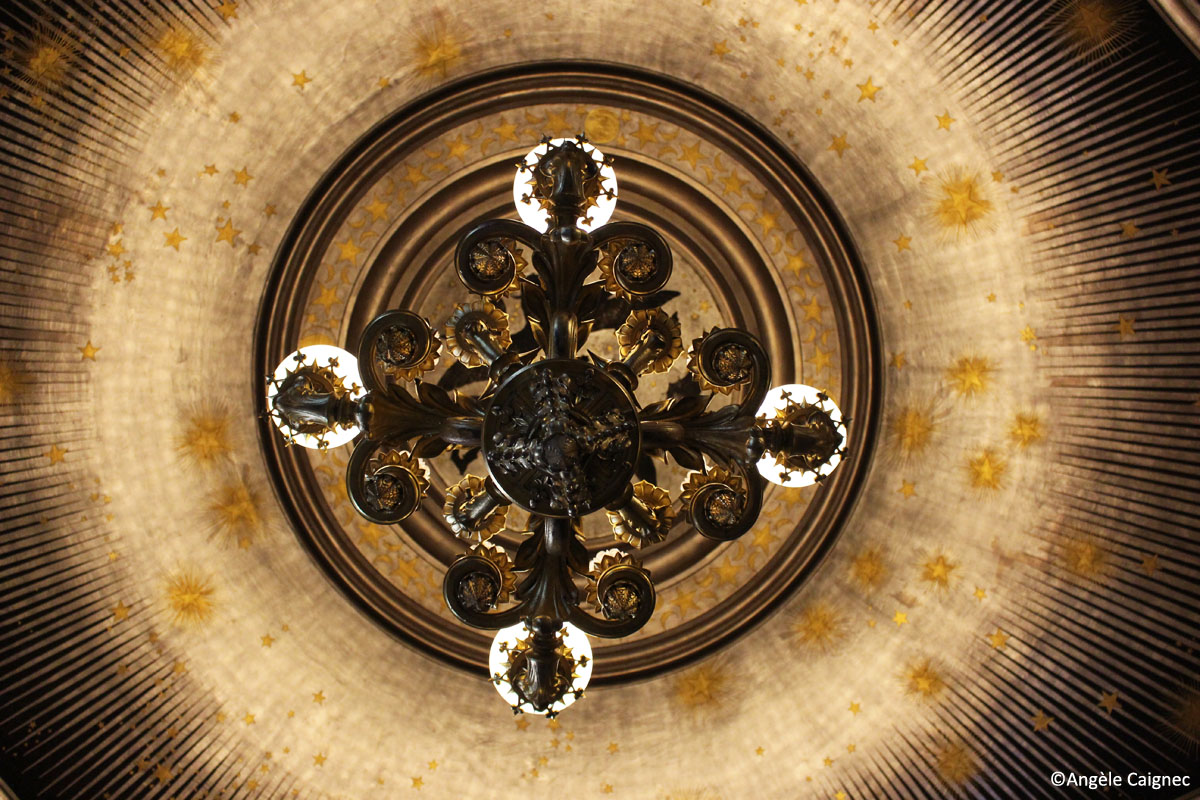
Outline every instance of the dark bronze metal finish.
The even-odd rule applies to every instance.
[[[580,517],[607,507],[616,539],[638,548],[667,537],[674,515],[667,492],[646,482],[630,483],[642,455],[671,456],[703,481],[682,511],[702,535],[725,542],[743,535],[759,517],[765,482],[755,465],[765,451],[790,467],[816,470],[841,448],[843,438],[825,410],[815,405],[792,406],[769,422],[755,418],[770,383],[770,360],[756,337],[739,329],[714,329],[692,344],[690,369],[715,392],[741,391],[737,402],[710,412],[711,393],[639,406],[632,394],[642,373],[665,370],[680,352],[678,323],[661,311],[633,311],[618,333],[624,358],[581,357],[579,350],[602,302],[611,297],[603,282],[588,282],[604,245],[620,243],[613,267],[619,290],[634,294],[664,285],[670,273],[670,251],[663,239],[644,225],[624,221],[586,232],[579,222],[602,193],[600,169],[581,136],[548,146],[531,171],[532,194],[551,215],[545,233],[506,218],[482,223],[463,237],[454,259],[466,288],[487,296],[517,279],[510,241],[529,247],[537,277],[518,279],[522,307],[539,351],[519,352],[507,332],[507,316],[487,301],[458,307],[445,326],[454,354],[466,365],[488,367],[489,382],[478,397],[461,396],[415,378],[416,397],[401,386],[433,348],[432,327],[408,311],[387,311],[368,326],[359,349],[367,394],[355,402],[336,394],[317,367],[301,366],[280,382],[270,410],[294,429],[330,429],[357,420],[363,430],[346,474],[349,490],[360,513],[375,522],[393,522],[415,509],[423,486],[419,460],[451,447],[481,449],[491,477],[447,501],[446,516],[460,536],[483,542],[495,532],[498,506],[514,503],[532,514],[531,532],[518,551],[514,570],[524,573],[511,608],[496,610],[503,581],[493,560],[474,553],[461,556],[446,572],[443,598],[458,619],[477,628],[498,629],[523,621],[532,632],[531,647],[513,660],[508,678],[519,698],[544,713],[568,691],[573,662],[556,650],[557,632],[566,621],[593,635],[615,638],[633,634],[652,616],[655,592],[645,568],[620,563],[593,578],[581,540]],[[576,578],[595,581],[601,617],[582,611]],[[379,458],[380,449],[411,448],[387,462]]]
[[[596,307],[614,291],[625,297],[649,297],[664,287],[671,273],[671,249],[657,231],[636,222],[613,222],[588,234],[576,227],[597,188],[580,148],[561,148],[539,166],[531,194],[553,206],[551,228],[545,235],[509,219],[471,226],[452,257],[463,284],[484,298],[466,309],[447,337],[410,312],[393,311],[350,322],[368,395],[354,409],[364,431],[347,468],[349,497],[363,515],[379,523],[394,523],[424,506],[417,525],[429,525],[431,504],[418,460],[445,450],[481,447],[491,477],[457,508],[456,519],[468,529],[510,503],[535,513],[514,560],[522,576],[511,608],[505,608],[497,564],[482,556],[466,555],[449,564],[445,602],[465,621],[485,629],[545,615],[599,636],[620,637],[643,626],[653,612],[653,589],[645,568],[629,562],[589,573],[588,552],[579,544],[578,514],[605,509],[620,540],[634,546],[678,538],[675,522],[688,523],[714,543],[734,538],[751,525],[762,504],[762,479],[752,465],[762,453],[818,444],[790,431],[791,422],[757,426],[752,418],[770,381],[771,363],[793,351],[786,331],[755,324],[756,335],[733,329],[714,330],[694,343],[690,367],[714,391],[732,394],[733,404],[710,411],[710,397],[639,406],[631,400],[639,375],[670,349],[671,330],[658,319],[631,320],[645,328],[620,359],[579,359]],[[549,87],[550,97],[613,97],[671,114],[752,158],[775,196],[793,197],[828,243],[848,241],[806,179],[801,168],[747,118],[713,98],[660,77],[605,65],[558,64],[507,70],[472,78],[418,103],[406,119],[406,130],[420,129],[426,109],[453,108],[464,113],[493,104],[496,88],[509,85],[533,98],[539,86]],[[370,565],[329,521],[329,509],[311,504],[313,480],[304,464],[281,448],[275,438],[263,438],[278,486],[302,539],[342,589],[388,630],[450,663],[475,670],[484,660],[485,642],[448,631],[394,588],[372,581]],[[878,349],[864,284],[849,255],[830,244],[825,257],[845,267],[828,275],[831,294],[857,321],[838,331],[857,370],[843,374],[843,398],[850,398],[858,442],[809,522],[831,532],[848,512],[877,423],[878,406],[869,386],[878,380]],[[693,624],[631,644],[604,647],[592,680],[598,683],[647,675],[697,657],[754,623],[810,569],[829,541],[825,533],[816,545],[780,552],[769,583],[753,586],[757,601],[747,606],[740,593],[710,622],[700,643],[690,640]],[[371,134],[314,194],[282,248],[267,296],[259,358],[264,368],[296,342],[295,300],[305,289],[290,282],[289,271],[313,261],[322,246],[310,222],[345,214],[338,174],[369,174],[386,154],[375,145],[390,129]],[[570,390],[556,389],[563,408],[540,417],[531,403],[538,366],[557,361],[590,369],[619,415],[564,436],[553,431],[571,416]],[[637,454],[664,454],[709,478],[676,513],[651,484],[632,485],[626,461],[609,456],[623,450]],[[421,368],[438,349],[453,347],[479,362],[489,381],[481,395],[469,397],[420,381]],[[518,351],[481,304],[515,290],[536,339],[536,351]],[[578,494],[568,473],[581,451],[609,471],[619,493],[588,476],[586,497]],[[736,309],[761,308],[753,292],[774,303],[752,272],[715,278],[733,296],[749,293]],[[494,451],[487,443],[490,420],[499,420],[509,394],[528,428],[527,435],[505,430]],[[611,286],[588,282],[602,247],[610,247]],[[622,174],[655,183],[658,174],[627,154]],[[518,277],[513,255],[515,246],[532,253],[533,277]],[[398,230],[380,256],[395,263],[402,238]],[[682,220],[655,218],[679,243]],[[371,279],[361,289],[369,308],[382,295]],[[504,168],[487,166],[489,186],[502,187]],[[599,616],[579,610],[585,589]],[[403,609],[409,624],[399,627],[392,609]],[[814,464],[828,457],[816,451],[806,456]],[[524,514],[511,510],[509,530]],[[503,533],[506,548],[517,533]],[[540,501],[529,488],[540,483]],[[423,240],[415,228],[406,239]]]

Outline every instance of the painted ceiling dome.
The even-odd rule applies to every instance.
[[[1198,660],[1200,327],[1200,129],[1195,15],[1174,3],[1068,0],[1047,4],[825,0],[461,4],[212,2],[203,5],[81,2],[0,11],[0,110],[5,132],[0,416],[5,421],[0,548],[0,778],[15,797],[451,797],[818,798],[1073,795],[1051,776],[1121,773],[1128,796],[1146,793],[1137,776],[1197,775],[1200,732]],[[740,326],[762,339],[777,383],[806,383],[828,393],[851,421],[842,466],[819,486],[770,489],[756,527],[736,542],[710,542],[686,526],[640,553],[659,593],[652,620],[632,638],[594,642],[595,670],[586,697],[555,719],[512,715],[485,679],[491,637],[456,622],[441,596],[445,568],[468,548],[441,514],[447,488],[489,469],[477,452],[445,454],[422,463],[430,495],[403,523],[378,526],[357,515],[343,479],[350,449],[289,449],[263,413],[264,376],[297,346],[334,345],[351,350],[379,312],[407,307],[441,326],[468,297],[450,263],[461,234],[485,218],[512,216],[515,166],[540,139],[583,135],[612,159],[621,187],[613,218],[649,224],[668,241],[676,264],[662,307],[679,321],[682,350],[714,327]],[[443,346],[418,371],[450,390],[480,380]],[[639,402],[685,390],[688,359],[641,380]],[[621,321],[599,316],[587,345],[606,358],[621,352]],[[689,474],[672,460],[636,466],[679,499]],[[528,521],[513,507],[490,542],[511,558]],[[613,547],[612,530],[598,513],[583,528],[589,556]],[[501,296],[492,311],[523,327],[520,305]]]

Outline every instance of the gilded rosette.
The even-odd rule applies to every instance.
[[[501,577],[501,584],[498,589],[495,600],[497,604],[508,601],[515,591],[516,585],[516,577],[513,563],[502,548],[484,542],[480,542],[469,549],[467,555],[481,557],[492,563],[497,569]]]
[[[634,485],[633,497],[627,505],[616,511],[606,511],[616,539],[638,548],[664,540],[674,521],[675,515],[669,494],[659,487],[646,481],[641,481]]]
[[[471,525],[465,516],[468,504],[473,500],[487,492],[484,479],[473,475],[467,475],[456,484],[447,488],[443,514],[456,536],[481,543],[485,541],[504,527],[507,505],[500,505],[490,511],[475,525]]]
[[[409,452],[397,450],[388,450],[376,454],[368,463],[367,474],[372,474],[384,467],[391,466],[402,468],[414,476],[420,492],[423,494],[429,486],[426,470],[422,461],[412,457]]]
[[[656,373],[666,372],[683,350],[679,323],[672,317],[660,309],[632,311],[616,333],[622,358],[626,357],[635,350],[647,334],[653,332],[666,342],[666,346],[655,351],[655,356],[642,371]]]
[[[438,364],[441,351],[441,341],[436,332],[430,331],[431,341],[429,350],[424,359],[408,367],[403,367],[387,361],[382,361],[384,372],[395,379],[402,381],[412,381],[435,368]],[[411,337],[407,331],[397,330],[394,335],[400,338],[388,342],[393,352],[400,357],[407,355],[412,345],[404,338],[406,334]]]
[[[707,373],[701,362],[702,344],[706,338],[721,329],[714,327],[708,332],[693,340],[689,348],[687,369],[693,374],[702,391],[716,392],[727,395],[750,380],[749,360],[745,348],[736,343],[730,343],[718,349],[713,355],[713,363],[708,367],[716,373]],[[717,384],[708,379],[719,376],[726,378],[726,383]]]
[[[715,466],[705,472],[690,472],[681,486],[681,492],[679,500],[682,513],[690,520],[690,510],[693,496],[701,487],[710,483],[719,483],[729,486],[735,493],[740,494],[743,490],[742,478],[731,473],[723,468]]]
[[[445,324],[443,337],[450,354],[466,367],[484,366],[488,363],[478,351],[469,336],[470,332],[491,339],[499,350],[505,350],[511,345],[511,337],[508,328],[508,315],[490,302],[483,300],[465,304],[459,304]]]
[[[641,567],[641,562],[632,555],[616,548],[612,548],[607,550],[601,551],[594,556],[589,565],[588,582],[586,592],[586,601],[592,604],[600,613],[604,613],[605,610],[599,600],[597,589],[600,578],[608,569],[618,565],[629,565],[637,567]]]

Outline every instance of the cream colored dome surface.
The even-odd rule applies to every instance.
[[[0,776],[18,798],[410,797],[859,798],[1080,796],[1051,774],[1122,776],[1107,797],[1182,797],[1189,788],[1128,785],[1139,776],[1200,776],[1199,598],[1200,396],[1200,117],[1200,64],[1152,8],[1121,0],[1057,0],[1051,4],[808,0],[472,4],[214,1],[13,6],[0,12],[0,111],[4,127],[0,413],[5,429],[0,473]],[[471,175],[498,175],[542,138],[584,132],[615,159],[627,216],[668,227],[677,259],[673,302],[688,341],[714,325],[745,324],[770,341],[780,383],[798,379],[880,412],[849,427],[853,464],[823,487],[772,491],[757,526],[736,543],[658,551],[662,579],[654,619],[620,654],[698,630],[767,586],[785,586],[749,628],[689,650],[662,672],[635,669],[595,686],[555,720],[513,715],[483,675],[437,658],[336,584],[274,479],[271,432],[256,416],[263,385],[260,325],[305,209],[382,119],[416,143],[349,196],[294,294],[295,342],[353,346],[365,316],[404,301],[439,323],[466,295],[445,256],[457,227],[481,215],[510,215],[504,194],[444,210]],[[590,77],[541,101],[509,105],[501,93],[439,130],[405,130],[403,114],[506,73],[538,75],[568,61],[582,75],[635,70],[737,109],[796,162],[834,220],[827,235],[780,199],[772,172],[695,122],[631,96],[597,100]],[[361,522],[344,496],[345,450],[288,456],[296,473],[315,476],[311,501],[373,570],[371,579],[469,643],[439,597],[447,552],[432,499],[409,528]],[[838,287],[841,262],[861,270],[869,315],[855,323]],[[798,543],[832,497],[846,508],[813,545]],[[429,465],[438,493],[463,467],[443,456]],[[645,389],[653,400],[686,372],[683,360]],[[677,496],[684,470],[659,465],[664,486]],[[404,238],[426,220],[443,226],[426,241]],[[856,354],[866,335],[878,364]]]

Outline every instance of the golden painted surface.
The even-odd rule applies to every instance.
[[[1141,651],[1159,619],[1194,619],[1195,561],[1170,531],[1081,524],[1062,498],[1086,495],[1096,509],[1127,490],[1143,505],[1169,477],[1134,452],[1128,475],[1096,477],[1074,436],[1103,426],[1058,389],[1104,380],[1108,367],[1150,357],[1170,323],[1138,297],[1101,297],[1072,258],[1093,249],[1113,268],[1138,263],[1137,247],[1172,247],[1168,261],[1195,257],[1195,236],[1156,204],[1166,197],[1195,217],[1194,175],[1174,164],[1193,141],[1177,128],[1103,179],[1131,187],[1121,204],[1089,211],[1079,166],[1048,167],[1038,145],[1045,108],[1012,88],[1025,77],[987,59],[1010,6],[990,19],[949,6],[769,1],[739,10],[713,0],[690,3],[509,3],[491,8],[297,0],[282,8],[225,2],[85,39],[59,19],[3,34],[8,78],[0,90],[9,125],[60,137],[79,107],[89,108],[87,135],[59,154],[73,197],[37,214],[37,240],[63,249],[28,256],[13,285],[35,299],[43,272],[67,300],[38,312],[56,323],[0,353],[0,405],[29,430],[6,457],[5,484],[55,486],[62,499],[12,511],[61,543],[62,571],[86,563],[89,612],[78,625],[112,645],[71,654],[79,663],[115,651],[80,695],[137,694],[139,712],[100,722],[94,736],[121,729],[118,797],[164,789],[178,796],[485,797],[499,785],[534,796],[725,797],[864,797],[863,785],[911,795],[894,769],[916,765],[931,795],[971,790],[977,781],[1019,795],[1013,751],[1070,769],[1077,735],[1108,743],[1167,730],[1159,772],[1193,755],[1200,732],[1200,694],[1193,685],[1137,674],[1117,654]],[[778,613],[717,657],[645,683],[596,690],[557,720],[515,720],[485,682],[441,667],[388,638],[348,606],[301,550],[261,476],[248,344],[267,267],[291,216],[326,167],[376,120],[440,82],[509,62],[556,57],[610,59],[679,75],[739,105],[796,150],[844,216],[872,279],[886,358],[883,440],[858,506],[820,570]],[[600,144],[639,152],[717,190],[761,244],[789,292],[807,380],[836,392],[843,369],[832,309],[811,253],[747,169],[682,131],[624,109],[546,106],[496,114],[444,138],[383,179],[335,238],[310,301],[302,343],[339,339],[347,293],[393,218],[474,158],[518,154],[540,136],[585,130]],[[811,490],[775,492],[754,530],[662,593],[652,628],[672,628],[731,596],[789,532]],[[1123,55],[1140,22],[1128,3],[1070,0],[1041,23],[1046,58],[1097,71]],[[343,496],[344,451],[311,456],[331,502],[381,573],[440,613],[440,574],[394,532],[357,520]],[[722,320],[715,300],[693,285],[681,300],[684,342]],[[1160,627],[1158,660],[1193,664],[1194,628]],[[97,90],[94,62],[138,87],[131,99]],[[447,315],[461,290],[452,274],[420,312]],[[1173,412],[1194,414],[1195,386],[1170,378]],[[1058,300],[1063,283],[1097,306],[1086,320]],[[27,173],[61,193],[57,180],[31,163]],[[594,32],[635,19],[614,39]]]

